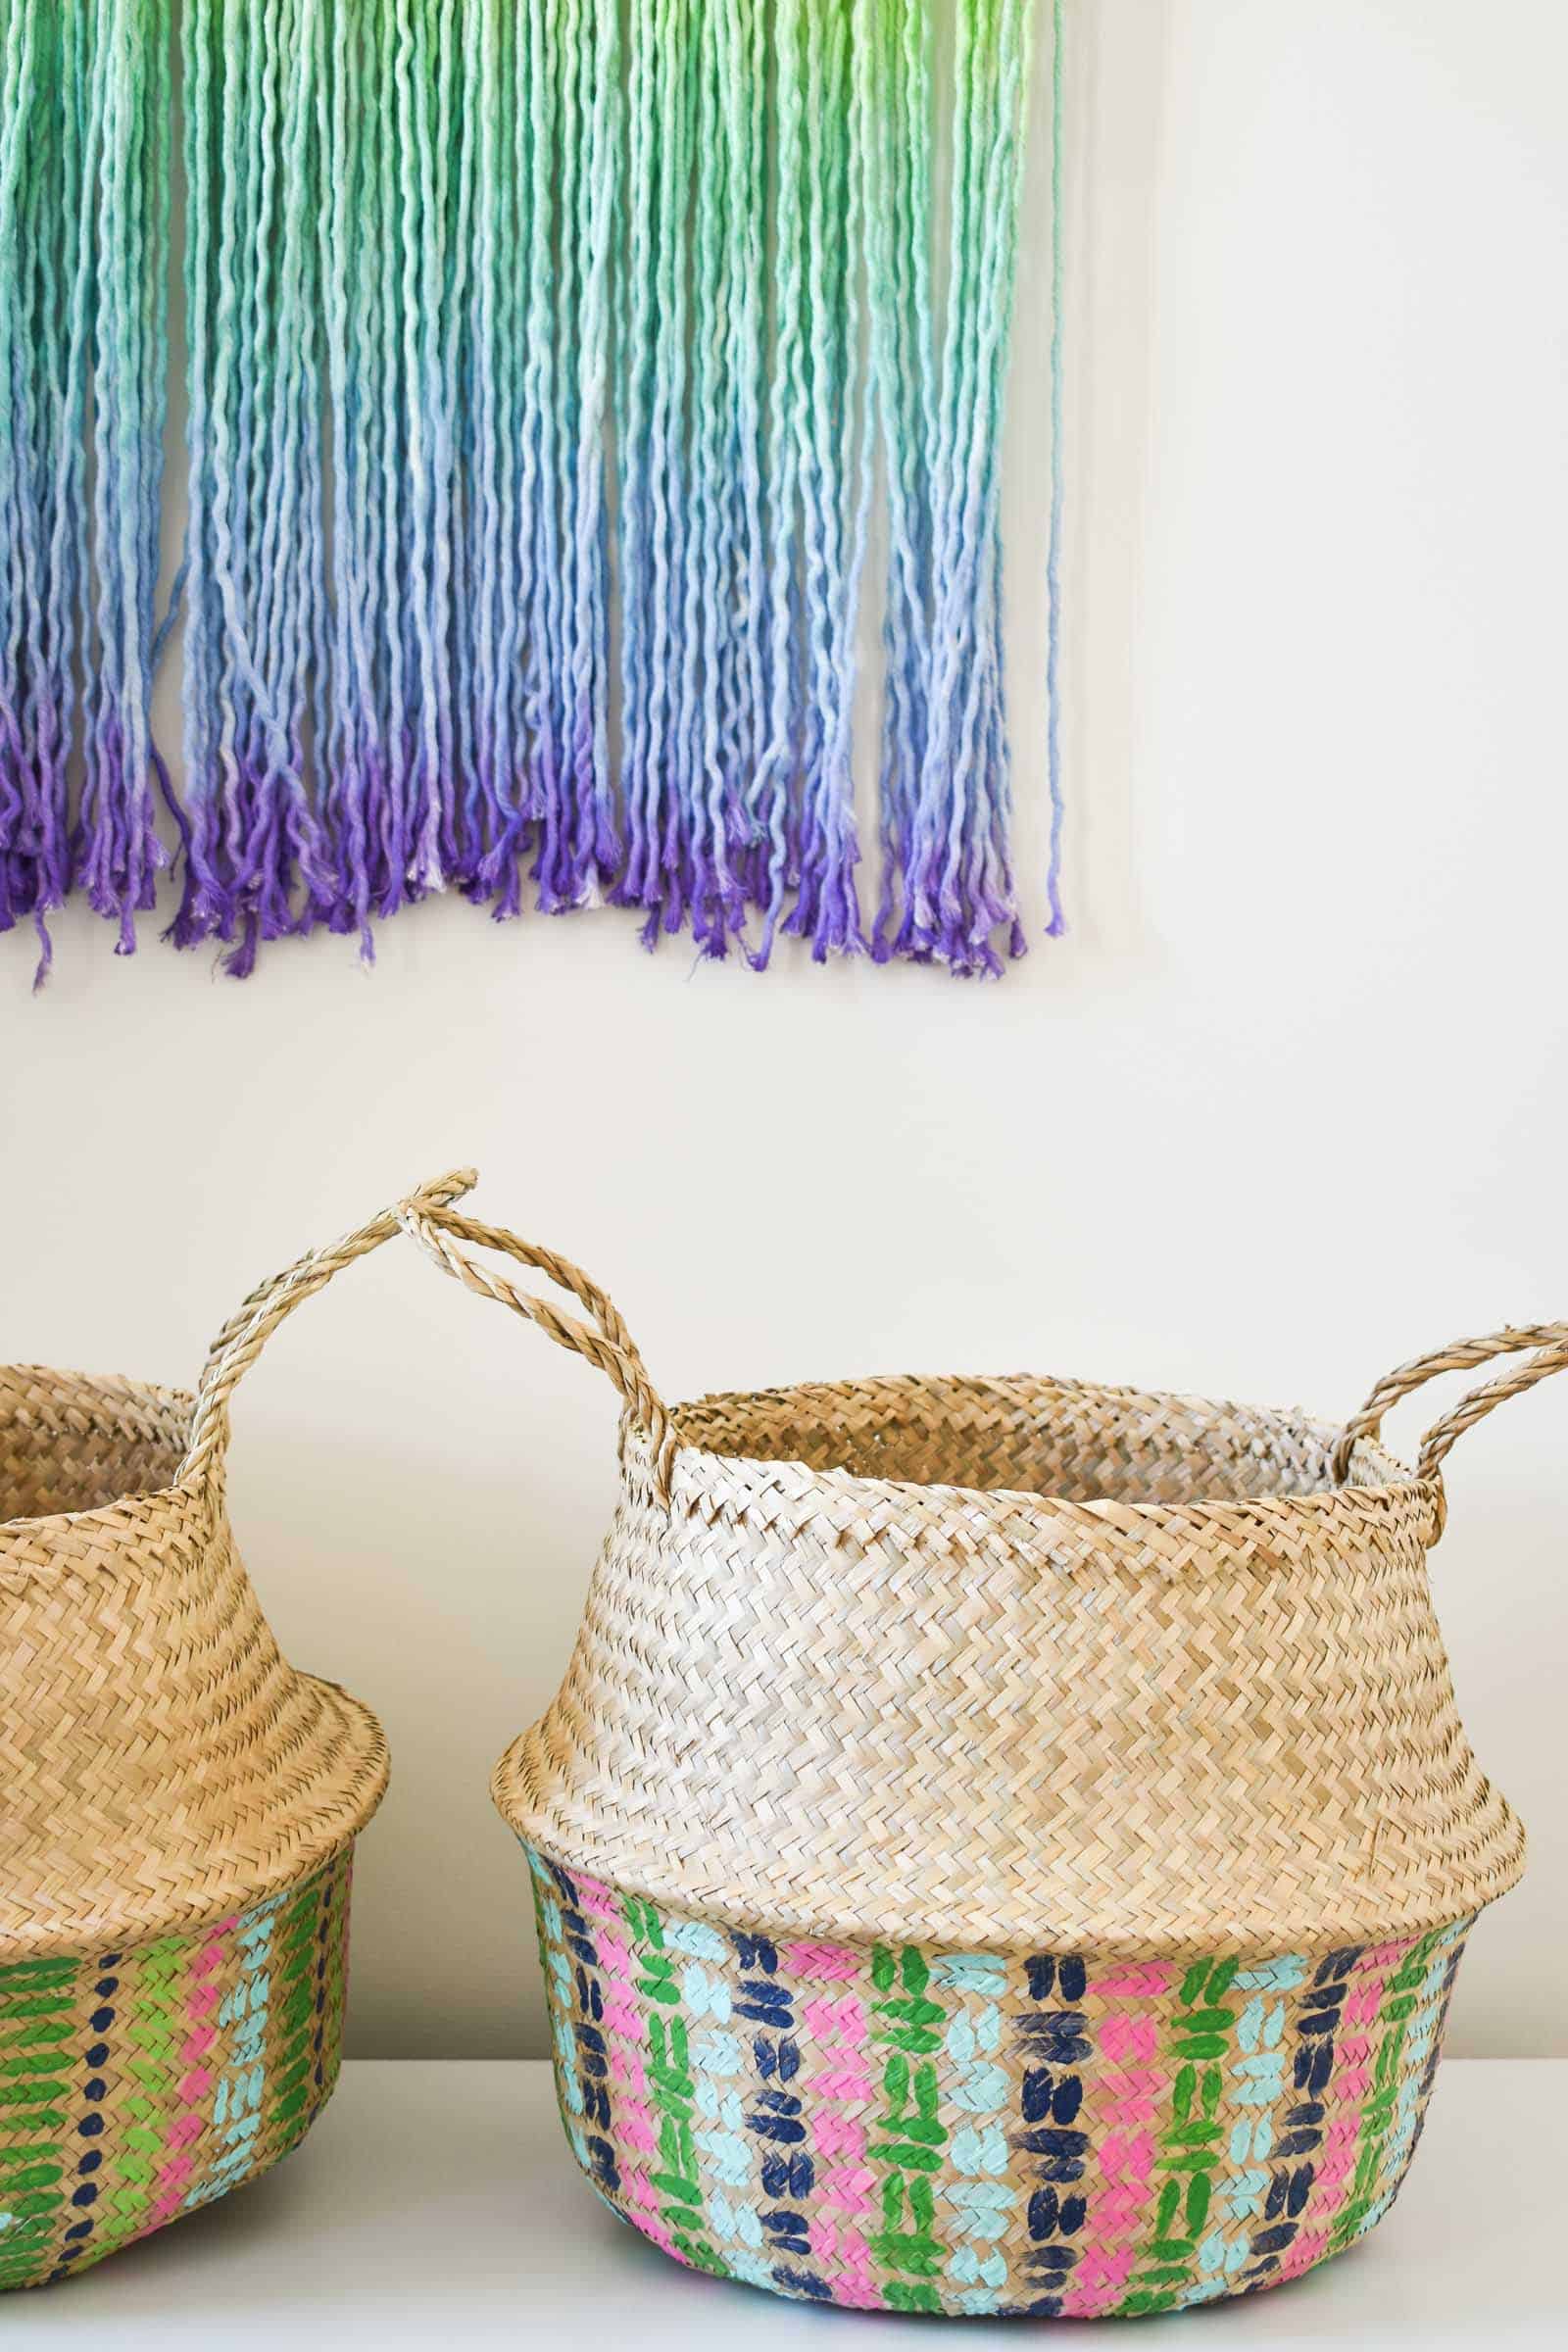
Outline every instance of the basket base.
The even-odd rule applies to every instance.
[[[1364,2235],[1393,2203],[1418,2140],[1468,1920],[1396,1943],[1318,1954],[1132,1964],[1037,1951],[1008,1958],[906,1947],[837,1945],[734,1932],[657,1908],[529,1851],[563,2120],[577,2161],[610,2206],[675,2260],[789,2297],[863,2309],[983,2317],[1136,2317],[1253,2292],[1296,2278]]]
[[[1308,2261],[1247,2284],[1188,2294],[1173,2302],[1091,2303],[1086,2297],[1065,2306],[1038,2297],[1032,2302],[958,2300],[949,2294],[924,2302],[851,2301],[827,2280],[806,2283],[792,2277],[785,2265],[766,2273],[732,2265],[710,2274],[748,2288],[787,2299],[828,2304],[859,2310],[911,2312],[948,2319],[1135,2318],[1244,2298],[1286,2284],[1355,2247],[1380,2222],[1399,2195],[1403,2175],[1378,2201],[1377,2211],[1362,2220],[1347,2238],[1336,2240]],[[669,2246],[636,2215],[611,2195],[590,2170],[585,2177],[596,2197],[617,2220],[686,2268],[705,2268]],[[817,2284],[829,2286],[826,2294],[817,2291]]]
[[[129,1951],[0,1965],[0,2290],[42,2285],[66,2278],[258,2176],[297,2146],[333,2088],[340,2064],[352,1846],[308,1880],[194,1936],[171,1936]]]

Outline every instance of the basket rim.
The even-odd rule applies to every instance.
[[[721,1451],[687,1435],[688,1418],[723,1407],[744,1408],[808,1397],[906,1391],[912,1396],[939,1386],[1072,1396],[1119,1403],[1195,1408],[1214,1420],[1233,1415],[1266,1418],[1332,1450],[1347,1426],[1297,1406],[1261,1406],[1183,1390],[1156,1390],[1020,1371],[1012,1374],[906,1373],[783,1384],[765,1389],[708,1392],[670,1407],[677,1466],[694,1460],[765,1474],[785,1467],[839,1494],[851,1492],[868,1498],[950,1497],[966,1506],[1004,1505],[1009,1512],[1122,1520],[1128,1515],[1223,1525],[1237,1514],[1309,1513],[1385,1498],[1404,1501],[1432,1491],[1415,1470],[1377,1440],[1358,1439],[1352,1459],[1357,1468],[1384,1473],[1300,1494],[1222,1494],[1167,1503],[1135,1495],[1102,1495],[1081,1500],[1027,1488],[970,1486],[957,1481],[923,1481],[867,1475],[840,1467],[818,1468],[792,1454]],[[622,1451],[647,1444],[642,1432],[623,1419]]]
[[[160,1411],[178,1412],[188,1427],[198,1402],[192,1391],[117,1374],[99,1374],[35,1362],[8,1361],[0,1365],[0,1384],[10,1375],[35,1374],[79,1388],[84,1401],[94,1391],[105,1400],[105,1410],[90,1423],[109,1435],[117,1425],[111,1407],[116,1400]],[[128,1506],[196,1494],[215,1476],[221,1477],[221,1466],[215,1460],[183,1480],[176,1479],[162,1486],[127,1489],[102,1502],[76,1510],[14,1515],[0,1520],[0,1547],[8,1539],[106,1522]],[[31,1573],[47,1574],[49,1563],[34,1563]],[[4,1553],[0,1548],[0,1576],[8,1571]]]
[[[1345,1427],[1298,1406],[1258,1406],[1183,1390],[1154,1390],[1051,1374],[869,1373],[846,1380],[786,1383],[760,1389],[705,1392],[670,1408],[678,1458],[743,1467],[763,1474],[783,1466],[843,1492],[895,1497],[951,1496],[966,1504],[1004,1504],[1011,1510],[1121,1518],[1130,1513],[1222,1522],[1235,1511],[1320,1510],[1356,1497],[1404,1495],[1425,1491],[1413,1468],[1377,1441],[1357,1441],[1356,1463],[1386,1473],[1299,1494],[1218,1495],[1178,1502],[1161,1502],[1130,1495],[1076,1499],[1029,1489],[875,1477],[838,1467],[816,1468],[795,1455],[722,1451],[686,1435],[688,1416],[846,1392],[920,1392],[939,1384],[992,1391],[1047,1393],[1104,1400],[1194,1407],[1213,1418],[1241,1413],[1262,1415],[1330,1448]],[[185,1477],[155,1488],[134,1488],[81,1510],[12,1516],[0,1521],[0,1543],[109,1521],[128,1506],[195,1495],[223,1482],[222,1460],[215,1455]],[[29,1362],[0,1363],[0,1375],[35,1373],[159,1409],[179,1411],[188,1423],[197,1408],[194,1392],[122,1375],[102,1375]],[[643,1433],[623,1420],[621,1453],[636,1446]],[[24,1576],[48,1574],[51,1563],[33,1562],[19,1571]],[[9,1572],[0,1547],[0,1575]]]

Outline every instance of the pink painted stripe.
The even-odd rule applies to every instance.
[[[613,2115],[621,2190],[631,2219],[640,2231],[675,2259],[685,2262],[661,2217],[659,2197],[642,2159],[658,2148],[658,2132],[649,2103],[645,2057],[647,2037],[646,2005],[636,1989],[637,1961],[623,1930],[623,1913],[605,1887],[578,1875],[575,1881],[585,1908],[605,1923],[594,1937],[600,1966],[611,2075],[617,2091]]]
[[[1329,2247],[1329,2232],[1324,2227],[1309,2231],[1303,2230],[1287,2251],[1274,2278],[1264,2283],[1270,2284],[1283,2283],[1300,2275],[1323,2257]]]
[[[1178,1980],[1175,1964],[1159,1962],[1125,1963],[1097,1978],[1088,1989],[1092,1998],[1103,2000],[1155,1998],[1168,1991]]]
[[[1375,2042],[1370,2031],[1384,2000],[1388,1982],[1413,1944],[1408,1939],[1368,1949],[1355,1966],[1344,2003],[1324,2138],[1308,2208],[1310,2225],[1292,2245],[1280,2267],[1281,2279],[1298,2276],[1317,2255],[1310,2248],[1326,2243],[1330,2226],[1345,2204],[1354,2173],[1364,2105],[1372,2082]]]
[[[794,1979],[853,1983],[860,1969],[860,1958],[852,1948],[818,1942],[796,1942],[783,1945],[781,1952],[781,1963]]]
[[[1347,2202],[1356,2166],[1364,2107],[1372,2083],[1375,2059],[1374,2028],[1392,1979],[1415,1945],[1415,1937],[1377,1946],[1363,1953],[1352,1972],[1343,2007],[1334,2071],[1327,2085],[1329,2113],[1325,2123],[1324,2137],[1301,2230],[1284,2256],[1271,2283],[1282,2283],[1301,2275],[1329,2250],[1333,2223]]]
[[[1112,2310],[1120,2300],[1133,2270],[1143,2218],[1150,2200],[1156,2145],[1155,2132],[1144,2127],[1125,2132],[1111,2131],[1101,2144],[1101,2181],[1092,2192],[1088,2222],[1093,2233],[1087,2238],[1063,2306],[1064,2317],[1100,2317]],[[1129,2106],[1139,2112],[1162,2087],[1163,2077],[1152,2071],[1123,2078]]]
[[[861,2115],[874,2093],[866,2053],[870,2020],[860,1993],[852,1988],[862,1965],[861,1957],[846,1947],[797,1942],[781,1954],[801,1988],[814,1982],[838,1988],[807,1997],[800,2004],[801,2035],[814,2064],[806,2078],[804,2114],[810,2127],[812,2151],[818,2160],[818,2198],[808,2224],[808,2241],[814,2266],[840,2303],[855,2309],[878,2310],[884,2307],[874,2277],[865,2225],[874,2214],[875,2174],[866,2160],[866,2131]]]
[[[1114,2310],[1122,2300],[1136,2261],[1152,2197],[1157,2142],[1155,2124],[1170,2090],[1166,2073],[1158,2063],[1160,2012],[1131,2004],[1161,2002],[1178,1978],[1173,1963],[1152,1962],[1119,1965],[1091,1983],[1090,1998],[1120,2003],[1092,2027],[1097,2061],[1086,2077],[1084,2109],[1078,2122],[1099,2151],[1100,2179],[1090,2187],[1084,2238],[1061,2307],[1064,2318],[1099,2318]]]
[[[571,1874],[584,1913],[598,1920],[619,1927],[624,1916],[620,1901],[609,1887],[579,1871]]]
[[[184,2111],[173,2118],[165,2131],[165,2158],[156,2175],[157,2191],[142,2234],[172,2220],[182,2210],[196,2167],[194,2158],[187,2151],[202,2133],[216,2077],[214,2068],[192,2064],[177,2084]],[[238,1923],[236,1915],[220,1923],[188,1961],[185,2008],[190,2030],[180,2059],[213,2053],[218,2037],[216,2026],[208,2022],[220,1999],[218,1976],[227,1955],[227,1942]]]

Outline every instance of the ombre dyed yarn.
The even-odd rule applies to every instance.
[[[767,963],[778,939],[994,975],[1026,939],[1012,855],[999,477],[1035,0],[10,0],[0,57],[0,929],[84,891],[130,946],[162,864],[178,856],[177,945],[216,941],[242,975],[268,940],[326,928],[371,947],[377,923],[432,891],[459,891],[499,916],[615,904],[636,909],[645,941],[684,932],[702,953]],[[176,599],[183,621],[183,789],[176,807],[150,731],[167,335],[172,54],[181,93],[189,524]],[[1054,701],[1059,634],[1060,335],[1053,341],[1048,682]],[[1052,722],[1048,929],[1059,929],[1059,753]],[[862,886],[859,774],[874,781],[880,872]],[[857,749],[855,708],[867,683],[880,701],[880,748]],[[866,680],[857,650],[880,610],[879,676]],[[1060,176],[1052,177],[1058,298]]]
[[[252,2178],[292,2150],[331,2092],[339,2070],[352,1848],[302,1884],[192,1936],[168,1936],[134,1949],[0,1964],[0,2291],[64,2278]]]
[[[150,725],[168,351],[172,0],[8,0],[0,16],[0,932],[30,918],[49,965],[48,916],[74,889],[116,926],[122,952],[134,946],[136,914],[153,908],[157,874],[169,860],[155,821],[170,785]]]
[[[778,1938],[680,1916],[554,1863],[528,1846],[562,2115],[575,2157],[607,2203],[679,2261],[789,2296],[858,2308],[963,2316],[1102,2318],[1164,2312],[1282,2283],[1354,2241],[1383,2217],[1404,2178],[1432,2090],[1449,1992],[1470,1921],[1395,1944],[1268,1959],[1103,1964],[1069,1953],[984,1954]]]

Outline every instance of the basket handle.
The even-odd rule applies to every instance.
[[[225,1451],[229,1434],[229,1403],[232,1392],[279,1323],[348,1264],[399,1234],[403,1203],[389,1208],[322,1250],[309,1250],[294,1263],[257,1287],[230,1317],[212,1343],[199,1384],[186,1453],[176,1483],[195,1481]],[[465,1168],[431,1180],[409,1198],[413,1201],[442,1207],[471,1190],[477,1180],[475,1172]]]
[[[1492,1381],[1474,1389],[1430,1427],[1422,1441],[1414,1475],[1435,1489],[1440,1536],[1446,1512],[1440,1467],[1459,1436],[1507,1398],[1522,1393],[1546,1376],[1568,1368],[1568,1322],[1504,1328],[1500,1333],[1454,1343],[1396,1368],[1377,1383],[1361,1409],[1347,1424],[1335,1453],[1333,1469],[1337,1484],[1348,1478],[1351,1451],[1358,1439],[1377,1437],[1385,1414],[1396,1401],[1441,1374],[1479,1366],[1501,1354],[1536,1350]]]
[[[668,1505],[676,1441],[671,1414],[654,1386],[634,1341],[609,1296],[569,1259],[504,1229],[484,1224],[418,1194],[402,1203],[397,1213],[400,1224],[441,1270],[479,1296],[490,1298],[537,1325],[548,1337],[605,1372],[622,1397],[629,1419],[648,1439],[653,1455],[656,1490],[661,1503]],[[576,1298],[593,1320],[584,1323],[475,1261],[458,1243],[498,1252],[540,1272]]]

